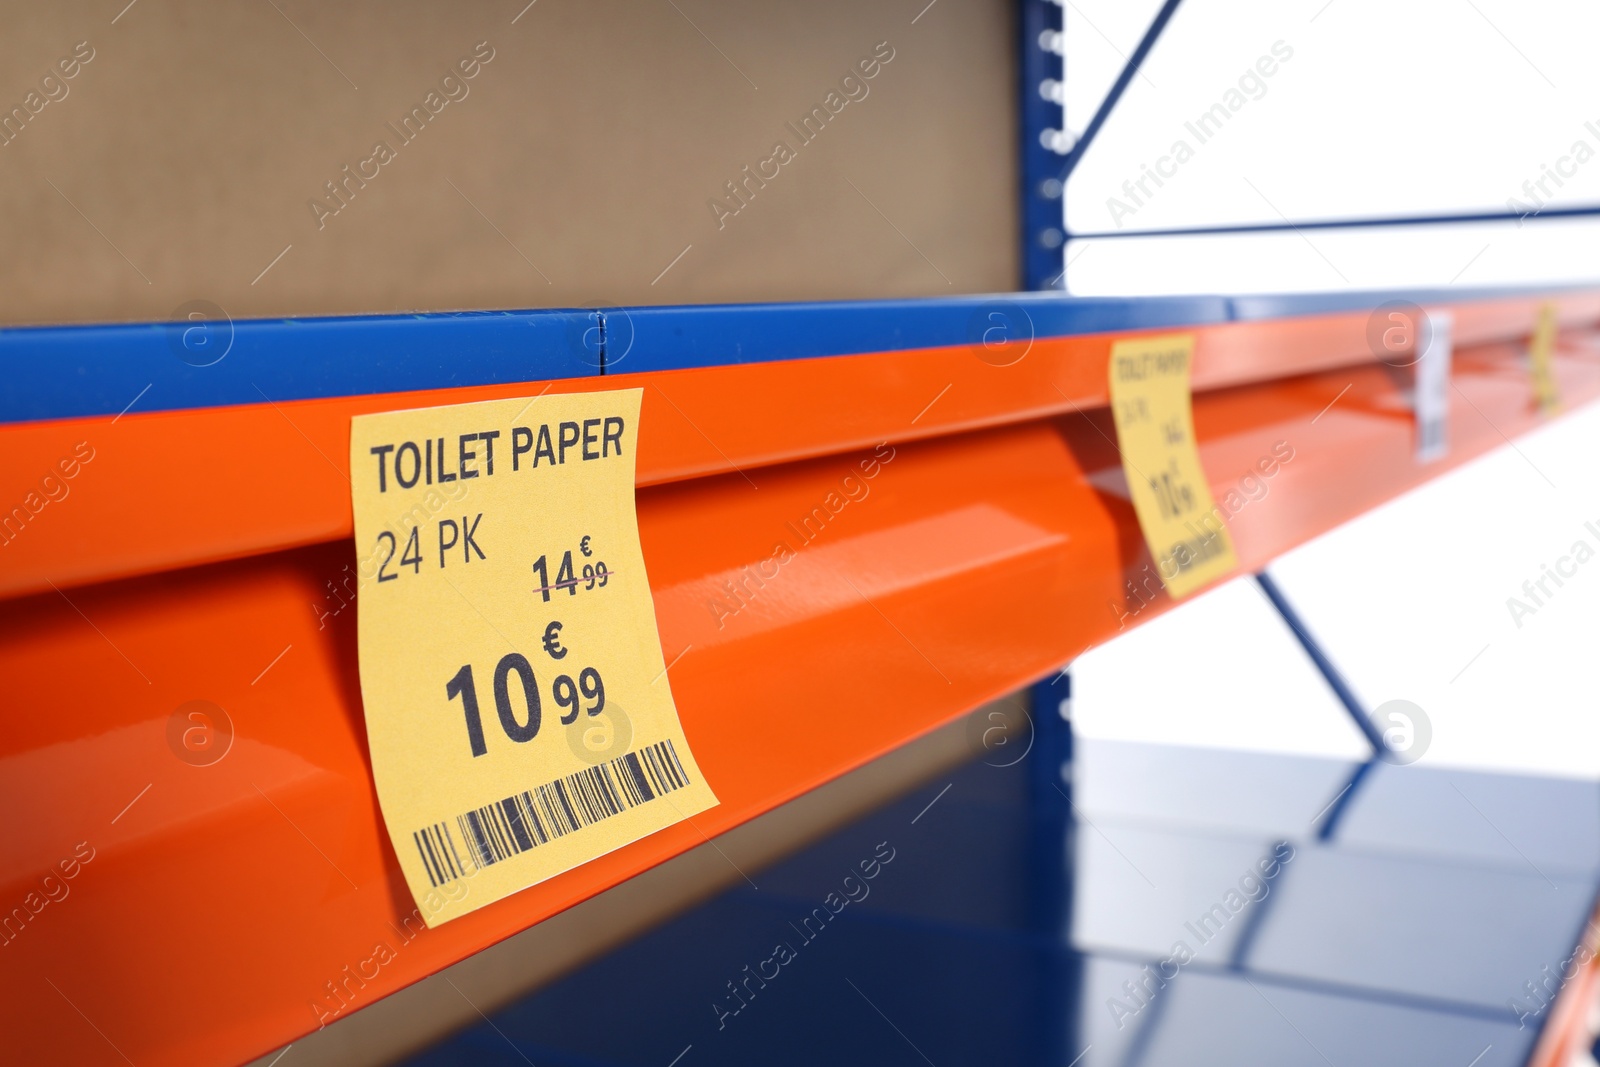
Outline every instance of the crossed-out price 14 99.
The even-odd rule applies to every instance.
[[[570,595],[576,595],[580,583],[586,589],[604,588],[612,573],[603,561],[583,564],[581,574],[575,574],[573,554],[570,549],[564,552],[554,583],[550,582],[547,557],[543,554],[531,565],[541,584],[533,591],[541,594],[544,602],[549,603],[553,590],[563,589]],[[585,558],[593,554],[590,545],[591,537],[586,535],[580,541],[579,550]]]

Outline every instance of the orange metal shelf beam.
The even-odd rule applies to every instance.
[[[8,471],[52,463],[77,440],[92,441],[96,456],[32,527],[22,565],[6,561],[0,652],[8,725],[0,744],[0,795],[10,816],[0,862],[0,907],[9,911],[55,883],[68,892],[30,915],[0,949],[0,1025],[17,1062],[179,1064],[240,1062],[286,1044],[334,1014],[370,1003],[878,756],[980,704],[1058,669],[1084,649],[1168,607],[1164,597],[1127,620],[1124,587],[1149,562],[1123,484],[1102,384],[1111,336],[1042,343],[1014,368],[994,369],[959,349],[555,382],[554,390],[646,385],[637,505],[663,644],[685,731],[721,806],[435,930],[419,930],[372,792],[359,694],[354,612],[328,595],[354,565],[343,457],[350,413],[538,392],[538,384],[17,426],[0,431]],[[1517,344],[1482,340],[1457,350],[1449,459],[1418,466],[1399,374],[1359,358],[1364,315],[1202,330],[1195,417],[1203,460],[1219,500],[1283,441],[1294,455],[1230,521],[1242,568],[1255,569],[1289,548],[1539,424]],[[222,705],[237,729],[232,751],[212,767],[188,766],[167,746],[168,717],[193,698]],[[801,519],[846,494],[848,474],[868,490],[830,516],[797,557],[734,604],[726,588],[785,542],[799,550]],[[1555,365],[1569,405],[1600,397],[1600,335],[1568,329]],[[69,881],[43,881],[84,842],[92,854]],[[1499,337],[1532,325],[1530,301],[1493,331]],[[887,439],[876,477],[862,481],[859,463]]]
[[[347,448],[351,415],[531,394],[547,385],[534,383],[263,404],[0,426],[0,500],[18,500],[83,441],[96,456],[73,486],[78,502],[46,507],[37,524],[7,546],[0,562],[0,598],[146,574],[340,539],[351,535]],[[969,346],[623,375],[548,382],[551,392],[646,386],[637,479],[640,487],[868,448],[879,443],[918,440],[1106,405],[1108,334],[1035,339],[1017,362],[1001,368],[986,362]],[[1375,361],[1367,336],[1367,311],[1151,331],[1197,335],[1193,384],[1197,392]],[[1458,349],[1529,335],[1541,302],[1530,297],[1476,301],[1452,306]],[[1557,296],[1561,324],[1575,328],[1600,321],[1600,292]]]

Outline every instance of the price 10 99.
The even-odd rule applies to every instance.
[[[501,658],[494,671],[493,688],[496,711],[504,733],[512,742],[525,743],[534,739],[540,731],[542,716],[541,692],[530,663],[522,654],[513,651]],[[599,715],[606,704],[605,688],[599,670],[586,666],[578,674],[577,680],[566,674],[558,675],[551,684],[551,695],[557,706],[567,710],[559,717],[562,725],[571,725],[583,711],[592,716]],[[487,747],[472,665],[466,664],[446,683],[447,700],[461,698],[470,748],[474,757],[486,754]],[[511,698],[511,676],[515,676],[522,691],[527,721],[520,721]]]

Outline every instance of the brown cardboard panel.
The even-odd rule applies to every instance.
[[[702,0],[509,0],[467,5],[405,3],[321,5],[302,0],[219,3],[108,0],[90,5],[12,5],[0,41],[0,101],[6,141],[0,148],[0,233],[5,249],[0,324],[158,320],[191,299],[211,300],[238,317],[602,304],[865,298],[1005,290],[1017,284],[1013,16],[1003,0],[785,3]],[[840,82],[877,53],[875,77]],[[800,127],[815,106],[827,120],[815,136]],[[413,136],[401,123],[415,106],[428,118]],[[744,203],[729,198],[725,182],[743,182]],[[474,77],[444,79],[464,59]],[[770,164],[781,142],[793,158]],[[344,182],[338,201],[325,186]]]

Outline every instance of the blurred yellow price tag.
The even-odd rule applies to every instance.
[[[1141,529],[1168,592],[1179,599],[1238,566],[1221,510],[1215,507],[1198,454],[1193,431],[1190,379],[1194,340],[1190,334],[1117,341],[1112,347],[1109,369],[1110,397],[1125,475]]]
[[[351,465],[356,547],[362,576],[358,601],[360,676],[374,776],[384,819],[409,886],[429,926],[450,920],[672,825],[717,803],[685,740],[669,686],[637,529],[634,484],[640,389],[553,395],[359,416],[352,420]]]
[[[1546,414],[1552,414],[1560,408],[1559,387],[1553,374],[1552,355],[1558,330],[1556,303],[1547,301],[1540,305],[1537,323],[1529,348],[1529,368],[1536,399],[1542,412]]]

